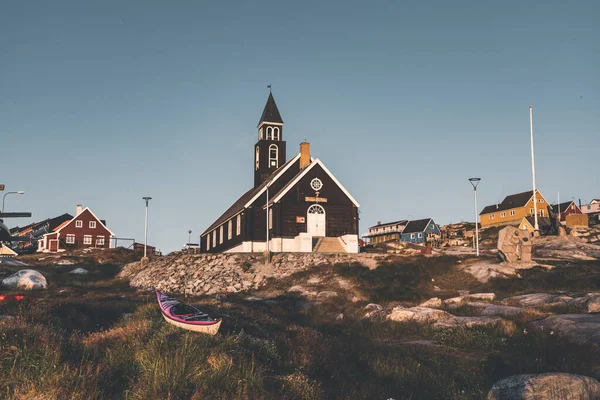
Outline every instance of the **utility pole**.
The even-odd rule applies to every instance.
[[[534,230],[536,234],[539,233],[538,215],[537,211],[536,188],[535,174],[534,151],[533,133],[532,122],[532,105],[530,105],[530,130],[531,152],[532,171],[533,191],[534,215]]]
[[[145,200],[145,231],[144,250],[144,259],[148,258],[147,257],[147,241],[148,221],[148,206],[149,200],[153,199],[150,197],[143,197],[143,200]]]

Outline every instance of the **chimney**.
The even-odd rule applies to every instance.
[[[377,221],[377,225],[381,225],[381,221]]]
[[[496,209],[500,208],[499,207],[499,203],[496,203]]]
[[[302,169],[309,165],[311,163],[310,148],[310,143],[309,143],[305,141],[300,144],[300,169]]]
[[[82,211],[82,205],[78,204],[76,207],[76,216],[78,216]]]

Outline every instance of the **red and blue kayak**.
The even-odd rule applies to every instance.
[[[222,319],[214,319],[193,306],[179,302],[178,300],[163,293],[156,291],[157,299],[164,319],[169,323],[180,328],[211,335],[215,335],[218,331],[221,325]]]

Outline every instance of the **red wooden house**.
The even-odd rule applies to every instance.
[[[573,214],[582,214],[582,211],[577,204],[573,201],[569,201],[556,205],[551,205],[553,213],[557,216],[560,214],[560,221],[564,224],[568,215]]]
[[[54,231],[44,235],[38,243],[38,252],[55,252],[85,248],[110,248],[111,244],[111,237],[115,236],[106,226],[104,222],[97,217],[88,207],[81,211],[81,205],[77,205],[77,213],[75,217],[64,222],[53,230]]]

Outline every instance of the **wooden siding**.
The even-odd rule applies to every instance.
[[[523,218],[530,215],[534,215],[529,211],[533,208],[533,196],[525,206],[501,211],[496,211],[489,213],[480,215],[480,222],[482,229],[489,226],[506,225],[519,225]],[[536,196],[538,212],[539,214],[542,209],[544,214],[539,216],[549,217],[548,204],[538,191],[536,191]],[[513,216],[509,215],[511,210],[515,211]],[[501,213],[506,213],[503,218]],[[542,199],[542,203],[538,201]],[[494,216],[491,220],[490,216]]]

